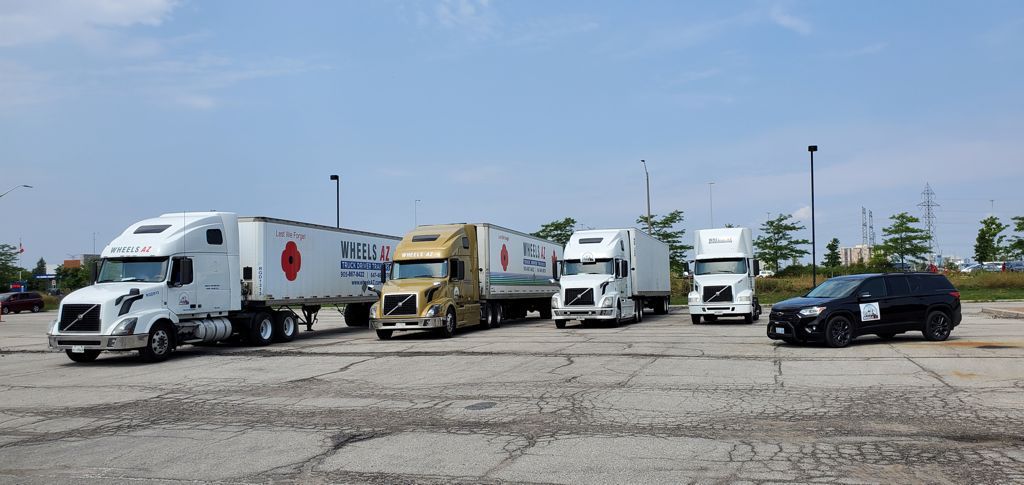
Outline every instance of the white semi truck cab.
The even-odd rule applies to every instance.
[[[759,270],[759,263],[754,256],[751,230],[747,228],[720,228],[698,230],[695,234],[695,258],[691,266],[693,271],[693,288],[688,297],[688,305],[692,323],[697,324],[702,320],[715,321],[719,317],[742,317],[748,324],[758,320],[761,313],[755,286],[756,276]]]
[[[620,322],[628,320],[641,321],[645,307],[652,308],[656,314],[667,314],[669,309],[670,289],[669,247],[638,229],[629,228],[576,231],[571,237],[566,247],[559,278],[560,291],[551,299],[552,315],[558,328],[564,328],[568,320]]]
[[[363,325],[368,324],[369,306],[376,297],[360,288],[390,260],[390,251],[384,251],[398,238],[267,218],[241,218],[229,212],[190,212],[167,214],[133,224],[103,249],[94,284],[68,294],[61,302],[58,317],[47,333],[51,350],[64,351],[74,362],[94,361],[102,351],[138,350],[143,360],[158,361],[167,358],[176,346],[184,343],[217,342],[238,334],[254,346],[293,339],[300,321],[310,329],[322,304],[346,304],[346,317],[362,315]],[[379,259],[383,262],[347,261],[353,259]],[[365,271],[348,271],[344,269],[362,267]]]

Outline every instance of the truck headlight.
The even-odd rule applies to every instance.
[[[425,317],[430,318],[438,316],[441,312],[441,304],[435,304],[430,307],[425,313]]]
[[[736,301],[739,302],[751,302],[752,299],[751,295],[747,294],[745,295],[740,295],[738,296]]]
[[[111,335],[130,335],[134,334],[135,329],[137,321],[137,317],[130,317],[122,320],[118,322],[112,330]]]
[[[378,303],[376,302],[371,305],[370,310],[370,316],[373,317],[377,317],[378,315],[378,311],[377,313],[378,307]]]
[[[799,311],[799,315],[804,316],[818,316],[826,310],[826,307],[822,306],[815,307],[810,307],[804,308]]]
[[[551,305],[554,309],[560,307],[560,299],[558,294],[556,294],[551,297]]]
[[[602,298],[602,299],[599,306],[603,308],[608,308],[612,307],[612,302],[617,298],[614,296],[606,296]]]
[[[696,292],[692,292],[688,294],[688,303],[692,304],[699,303],[700,303],[700,297],[698,293]]]

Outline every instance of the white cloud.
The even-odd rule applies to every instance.
[[[0,3],[0,47],[44,42],[65,37],[71,37],[81,41],[93,38],[106,29],[143,25],[156,26],[164,22],[178,4],[177,0],[10,0]]]
[[[781,6],[775,5],[769,10],[769,17],[771,21],[780,26],[802,35],[809,35],[812,30],[811,25],[805,20],[788,13],[783,10]]]
[[[492,37],[495,33],[497,17],[490,4],[490,0],[442,0],[435,6],[434,13],[437,21],[446,28],[463,30],[475,35],[483,37]]]
[[[811,218],[811,214],[812,214],[810,206],[805,206],[798,209],[791,214],[795,219],[802,221],[809,221]]]

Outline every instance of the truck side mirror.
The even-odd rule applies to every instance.
[[[380,274],[380,280],[381,284],[385,283],[387,279],[388,268],[388,264],[386,263],[381,263]]]
[[[760,274],[760,263],[758,259],[753,259],[753,276],[756,276]]]
[[[100,261],[94,261],[88,266],[90,279],[91,284],[95,284],[98,280],[99,269]]]

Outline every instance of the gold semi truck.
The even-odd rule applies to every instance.
[[[429,330],[450,338],[459,327],[482,325],[486,328],[498,327],[504,320],[525,318],[530,311],[537,311],[544,320],[551,317],[551,297],[558,291],[557,268],[563,248],[556,243],[490,224],[422,225],[405,235],[393,252],[393,261],[389,269],[381,269],[381,287],[367,287],[379,295],[379,300],[370,308],[370,321],[380,340],[390,339],[395,331]]]

